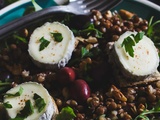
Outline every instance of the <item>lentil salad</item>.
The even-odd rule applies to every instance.
[[[72,68],[76,74],[76,79],[82,79],[86,81],[89,86],[91,90],[91,94],[87,98],[85,102],[78,101],[72,98],[69,91],[70,85],[68,84],[62,84],[57,81],[57,75],[59,70],[52,70],[54,71],[40,69],[35,66],[32,62],[27,52],[27,43],[19,41],[24,38],[28,39],[33,29],[26,28],[14,34],[14,40],[10,43],[6,41],[6,47],[1,50],[1,54],[0,58],[2,62],[0,63],[1,68],[2,66],[1,75],[2,82],[12,83],[7,87],[12,87],[23,82],[32,81],[38,82],[43,84],[48,90],[55,100],[58,107],[59,111],[66,106],[70,106],[74,111],[76,115],[75,120],[108,119],[106,120],[115,119],[124,120],[129,119],[133,119],[145,110],[147,105],[147,109],[152,109],[159,100],[160,92],[159,81],[154,82],[140,85],[136,86],[131,86],[122,88],[118,85],[114,79],[111,65],[107,61],[108,57],[106,51],[106,46],[108,42],[115,41],[119,38],[120,35],[126,31],[147,31],[148,27],[148,20],[143,19],[136,15],[124,10],[112,13],[108,10],[105,15],[93,9],[91,18],[86,18],[82,24],[89,23],[87,22],[91,20],[95,28],[88,33],[82,32],[84,28],[80,25],[76,26],[76,29],[81,30],[81,34],[77,33],[73,27],[76,23],[71,25],[66,18],[64,21],[58,20],[71,27],[77,37],[76,36],[77,43],[71,59],[66,67]],[[84,16],[79,16],[71,15],[71,21]],[[149,115],[149,118],[156,118],[159,116],[156,114],[152,115]],[[6,91],[6,87],[2,90],[2,93]],[[121,95],[120,100],[117,95],[119,95]],[[127,12],[127,15],[123,14]],[[1,100],[3,97],[1,94]],[[116,91],[116,95],[114,91]]]

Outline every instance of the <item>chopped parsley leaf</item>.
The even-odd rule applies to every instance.
[[[49,44],[51,42],[47,40],[43,37],[41,37],[39,41],[42,42],[40,44],[39,51],[40,51],[44,50]]]
[[[129,36],[125,38],[121,45],[123,47],[124,46],[126,52],[132,57],[134,57],[134,51],[133,46],[137,45],[135,44],[137,43],[143,38],[144,34],[144,32],[140,32],[136,34],[137,35],[132,34]]]
[[[68,106],[63,108],[62,109],[60,113],[60,114],[57,115],[56,120],[73,120],[76,116],[72,108]]]
[[[11,119],[12,120],[23,120],[29,116],[34,113],[33,105],[32,104],[30,100],[27,100],[25,103],[25,105],[23,109],[18,113],[16,117]]]
[[[10,102],[5,102],[4,104],[3,102],[3,106],[6,108],[12,108],[12,105],[8,103]]]
[[[23,93],[23,89],[24,88],[20,87],[18,92],[17,92],[14,94],[9,93],[5,93],[5,96],[8,97],[14,97],[19,96]]]
[[[55,39],[55,41],[60,42],[63,40],[63,37],[61,33],[51,33],[52,35]]]
[[[35,93],[33,98],[35,101],[35,105],[38,109],[39,113],[40,112],[45,108],[46,104],[43,98],[39,96],[39,95]]]

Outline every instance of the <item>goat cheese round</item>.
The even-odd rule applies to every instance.
[[[132,75],[139,76],[144,76],[149,75],[157,71],[157,68],[159,64],[159,58],[157,50],[154,44],[151,39],[144,35],[142,39],[137,43],[136,42],[134,47],[133,45],[134,55],[134,57],[131,57],[126,51],[124,47],[122,47],[122,43],[126,37],[130,36],[132,34],[136,35],[138,33],[136,32],[132,32],[128,31],[126,32],[120,36],[120,38],[114,44],[114,48],[115,52],[118,57],[118,61],[120,62],[122,68],[126,71],[132,74]]]
[[[67,64],[70,59],[75,46],[75,39],[72,31],[65,25],[58,22],[54,22],[50,23],[51,22],[48,22],[46,23],[40,27],[36,28],[33,32],[30,38],[29,45],[27,46],[29,46],[28,50],[29,54],[33,60],[34,63],[38,66],[42,68],[53,69],[56,67],[63,67]],[[57,33],[61,34],[62,39],[63,37],[62,41],[58,42],[52,33]],[[49,42],[47,46],[44,41],[44,39],[48,41]],[[40,46],[42,46],[45,48],[42,50],[40,50]],[[43,38],[42,42],[41,39],[41,38]]]
[[[51,120],[58,114],[58,110],[54,100],[53,99],[49,94],[48,92],[42,85],[35,82],[25,82],[27,83],[23,83],[13,88],[8,91],[7,90],[7,94],[13,94],[17,93],[20,89],[21,88],[23,89],[22,94],[19,96],[14,96],[10,97],[5,95],[4,99],[4,103],[8,103],[8,104],[12,105],[12,108],[6,108],[9,116],[11,117],[9,118],[15,118],[20,111],[24,109],[26,103],[24,103],[28,100],[30,100],[33,107],[33,114],[30,115],[25,118],[24,120]],[[35,102],[34,95],[35,93],[41,97],[44,100],[45,104],[46,104],[41,112],[38,111],[38,108],[35,107]]]

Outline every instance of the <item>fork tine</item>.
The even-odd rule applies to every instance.
[[[85,8],[89,10],[95,9],[101,11],[101,12],[105,12],[105,11],[110,9],[116,4],[120,3],[122,0],[81,0],[81,8]]]
[[[112,9],[113,7],[114,6],[120,3],[121,2],[123,1],[121,0],[105,0],[104,2],[96,6],[94,9],[101,11],[102,13],[107,11],[108,10]]]
[[[91,10],[92,9],[96,7],[97,6],[101,5],[102,4],[100,3],[105,1],[95,0],[85,0],[82,4],[86,6],[86,8]]]
[[[88,5],[93,3],[93,1],[98,1],[96,0],[83,0],[83,4]]]

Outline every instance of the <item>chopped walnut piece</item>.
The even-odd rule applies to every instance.
[[[127,100],[127,99],[123,94],[116,86],[112,85],[110,91],[110,95],[114,97],[114,98],[123,102],[126,102]]]
[[[119,11],[119,13],[123,19],[127,19],[127,20],[132,18],[135,14],[132,13],[126,10],[122,9]]]

